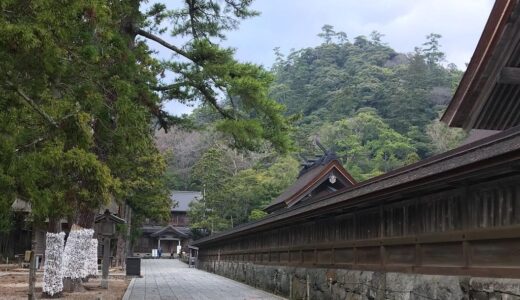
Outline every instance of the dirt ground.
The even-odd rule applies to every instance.
[[[108,290],[100,288],[100,276],[97,278],[91,278],[84,286],[86,290],[85,292],[72,293],[64,293],[62,298],[53,298],[56,299],[81,299],[88,300],[92,299],[109,300],[123,299],[122,298],[131,279],[126,279],[124,275],[109,276],[109,288]],[[0,299],[27,299],[28,285],[28,274],[26,270],[22,271],[16,269],[7,271],[10,273],[5,273],[5,269],[0,269]],[[36,298],[40,299],[42,295],[42,272],[37,272],[36,293]]]

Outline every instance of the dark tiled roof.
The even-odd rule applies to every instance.
[[[30,214],[31,210],[32,212],[31,205],[28,201],[25,201],[19,198],[16,198],[14,202],[12,203],[11,207],[12,211],[21,212],[29,212]]]
[[[170,196],[172,200],[172,204],[176,202],[178,203],[176,207],[172,207],[172,211],[179,211],[184,212],[189,210],[189,204],[194,201],[196,201],[202,199],[202,195],[200,191],[173,191]]]
[[[325,165],[320,165],[311,169],[306,172],[301,176],[290,186],[286,189],[275,199],[273,201],[266,209],[286,201],[287,200],[301,190],[307,185],[311,183],[311,181],[319,175],[327,166]]]
[[[191,236],[191,229],[188,227],[175,227],[176,230],[185,234],[186,235]]]
[[[116,224],[125,224],[126,222],[126,220],[119,217],[114,214],[110,213],[110,212],[107,208],[103,214],[100,214],[95,217],[95,223],[97,223],[103,220],[108,218],[111,221]]]
[[[467,137],[463,142],[462,145],[468,144],[498,133],[501,131],[492,130],[474,129],[471,129]]]
[[[153,233],[158,231],[165,227],[163,226],[157,225],[153,225],[149,226],[145,226],[141,227],[142,234],[143,233]]]
[[[162,234],[169,233],[173,233],[181,237],[189,237],[191,234],[191,230],[187,227],[178,227],[170,225],[166,225],[168,226],[143,226],[141,229],[144,234],[148,234],[151,236],[158,236]]]
[[[335,158],[335,156],[329,156],[330,160],[326,159],[327,155],[323,156],[325,157],[316,161],[313,165],[303,168],[296,182],[283,191],[281,195],[276,198],[265,210],[269,212],[275,210],[279,206],[285,207],[290,202],[297,201],[297,199],[301,198],[310,193],[315,186],[324,176],[334,169],[336,169],[338,174],[342,174],[351,185],[348,186],[353,186],[356,182],[343,168],[339,162]]]

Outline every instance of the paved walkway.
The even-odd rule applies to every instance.
[[[188,268],[187,265],[178,260],[162,259],[158,260],[150,259],[143,259],[141,267],[143,278],[134,278],[131,282],[125,294],[123,300],[161,300],[169,299],[190,300],[200,299],[209,300],[213,299],[220,300],[234,299],[239,300],[251,300],[284,299],[279,297],[218,275],[192,268]]]

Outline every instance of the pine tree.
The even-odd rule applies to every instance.
[[[32,1],[30,5],[17,1],[3,1],[0,19],[0,63],[2,82],[0,90],[4,96],[0,101],[3,116],[0,128],[3,140],[0,178],[3,182],[2,206],[8,207],[16,195],[30,201],[35,208],[42,206],[42,220],[47,210],[59,203],[66,204],[59,214],[72,215],[81,226],[91,227],[96,208],[110,199],[126,200],[135,210],[154,217],[166,213],[169,207],[164,184],[156,179],[164,170],[164,162],[153,145],[153,124],[165,130],[174,125],[183,126],[190,122],[185,118],[171,116],[162,109],[162,102],[169,100],[205,103],[219,114],[218,129],[232,137],[234,146],[252,149],[267,141],[282,152],[288,150],[290,143],[287,135],[290,125],[282,115],[283,107],[267,97],[267,87],[273,77],[257,65],[235,61],[232,49],[220,47],[218,43],[226,31],[237,28],[240,20],[257,15],[255,11],[249,10],[250,0],[230,0],[221,5],[213,1],[187,0],[181,8],[169,10],[162,4],[153,5],[146,13],[141,11],[141,1],[111,2],[99,1],[81,2]],[[173,59],[164,61],[155,58],[144,40],[158,43],[172,51]],[[164,32],[163,22],[174,24],[169,30],[173,36],[188,36],[183,44],[175,45],[167,42],[157,35]],[[44,162],[58,161],[70,156],[70,164],[61,163],[46,169]],[[167,71],[175,74],[169,83],[160,78]],[[43,178],[52,178],[52,191],[41,197],[49,187]],[[24,173],[23,168],[41,170],[38,176]],[[144,203],[151,206],[155,200],[162,211],[146,209]],[[81,182],[82,186],[68,185],[72,179]],[[76,160],[84,165],[74,165]]]

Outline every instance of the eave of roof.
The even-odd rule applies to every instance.
[[[512,109],[517,103],[515,94],[520,91],[520,86],[499,82],[504,67],[509,66],[518,67],[517,48],[519,37],[519,9],[518,0],[497,0],[494,5],[474,53],[457,89],[441,120],[450,126],[454,127],[502,130],[520,124],[520,118],[515,118],[515,112],[520,108]]]
[[[446,181],[457,176],[463,176],[472,170],[477,170],[502,163],[516,162],[520,161],[520,125],[508,130],[478,141],[429,158],[360,183],[347,190],[327,196],[321,199],[317,199],[304,205],[296,206],[278,211],[262,219],[239,226],[227,231],[197,240],[192,245],[201,245],[218,241],[292,220],[293,218],[311,214],[323,214],[327,211],[340,206],[366,202],[372,198],[380,197],[409,190],[425,188],[435,183],[442,183],[446,185]]]
[[[17,197],[11,206],[11,210],[17,212],[24,212],[28,213],[32,212],[32,208],[30,202],[23,200],[22,199]]]
[[[324,177],[335,170],[339,173],[353,186],[357,183],[353,177],[344,169],[339,161],[333,160],[310,182],[306,188],[300,191],[296,194],[292,196],[285,200],[288,206],[292,206],[292,205],[300,200],[304,196],[308,193],[313,190],[326,179]]]
[[[269,212],[280,206],[286,206],[297,201],[308,192],[327,174],[334,170],[340,173],[350,184],[354,185],[357,183],[353,177],[346,171],[338,160],[334,159],[323,166],[319,166],[314,169],[309,171],[296,180],[294,184],[289,187],[267,207],[263,209]]]
[[[182,232],[173,226],[171,225],[169,225],[151,234],[150,236],[155,237],[160,235],[166,232],[172,232],[182,237],[188,237],[188,235],[183,232]]]
[[[126,224],[126,220],[117,216],[116,215],[109,212],[107,213],[108,209],[105,213],[97,215],[95,218],[95,223],[97,223],[106,218],[110,219],[113,222],[117,224]]]

